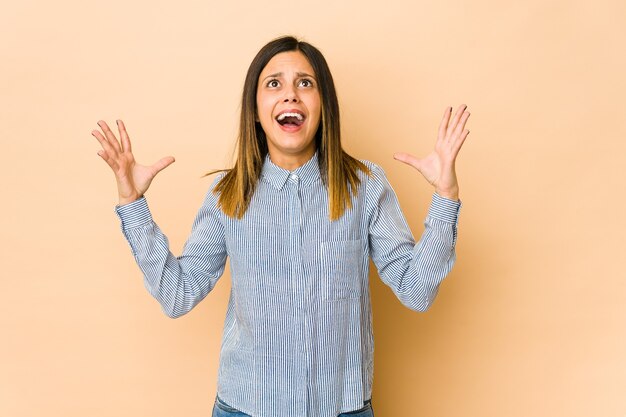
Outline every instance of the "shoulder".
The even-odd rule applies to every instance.
[[[219,199],[220,184],[226,175],[227,175],[228,171],[220,171],[220,172],[208,174],[206,175],[214,175],[214,178],[210,179],[211,183],[205,195],[203,206],[208,207],[216,207]]]
[[[380,166],[371,161],[362,159],[359,159],[359,161],[371,170],[377,170],[381,169]]]
[[[212,181],[211,184],[209,191],[213,191],[227,174],[231,171],[229,170],[225,170],[223,171],[219,171],[208,175],[212,175],[214,174],[215,176]]]
[[[390,194],[394,194],[393,190],[386,176],[383,168],[379,165],[367,160],[358,160],[362,163],[371,171],[367,173],[360,170],[359,175],[361,182],[360,187],[363,194],[366,208],[366,212],[368,215],[372,215],[380,204],[380,202],[390,197]]]
[[[358,160],[369,169],[369,173],[359,170],[359,176],[363,184],[365,184],[367,188],[378,185],[382,185],[387,182],[386,176],[383,168],[377,164],[367,160]]]

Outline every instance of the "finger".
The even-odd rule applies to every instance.
[[[117,123],[120,134],[122,148],[122,152],[127,152],[131,153],[132,151],[131,143],[127,132],[124,124],[122,120],[117,120]]]
[[[469,130],[464,130],[466,131],[463,131],[459,138],[454,142],[452,149],[456,159],[456,156],[460,150],[462,146],[470,132]]]
[[[445,111],[442,119],[439,126],[438,133],[438,140],[442,140],[446,136],[446,132],[451,115],[452,111],[452,107],[448,107]]]
[[[467,107],[465,104],[462,104],[457,110],[451,124],[448,127],[446,137],[448,140],[456,127],[462,115]]]
[[[102,129],[107,140],[110,144],[118,153],[121,152],[121,148],[119,143],[117,139],[114,134],[109,127],[104,121],[100,120],[98,124],[101,128]]]
[[[465,111],[462,116],[453,133],[452,138],[452,142],[456,141],[457,139],[461,134],[465,128],[467,121],[471,114],[469,112]]]
[[[170,165],[175,161],[174,157],[170,156],[163,158],[152,165],[152,168],[155,175]]]
[[[413,167],[418,170],[420,169],[421,163],[420,165],[420,160],[412,155],[407,153],[396,153],[393,157],[397,160]]]
[[[99,141],[104,151],[109,152],[107,153],[115,154],[116,152],[107,139],[102,135],[100,131],[94,130],[90,133]]]
[[[118,165],[117,164],[114,159],[109,157],[109,155],[103,150],[101,150],[96,153],[110,166],[111,169],[116,170]]]

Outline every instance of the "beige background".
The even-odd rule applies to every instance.
[[[372,274],[376,348],[374,404],[377,416],[626,416],[626,292],[624,258],[625,75],[626,3],[620,0],[578,1],[383,1],[288,2],[130,1],[111,0],[106,2],[21,0],[0,6],[0,119],[2,202],[0,389],[0,416],[209,416],[215,393],[221,332],[230,281],[227,273],[215,289],[193,312],[177,320],[168,319],[146,291],[113,211],[117,196],[112,175],[96,154],[99,145],[90,134],[98,119],[126,121],[138,160],[148,162],[173,154],[178,161],[158,177],[147,195],[157,221],[168,235],[174,252],[179,254],[210,181],[199,177],[209,169],[229,166],[233,149],[239,101],[245,70],[258,48],[274,37],[291,32],[320,47],[330,63],[339,92],[346,149],[385,167],[415,234],[419,236],[432,190],[417,173],[390,158],[396,150],[424,154],[431,149],[444,108],[466,102],[471,109],[470,135],[458,162],[463,204],[457,266],[443,285],[433,308],[424,315],[411,312]]]

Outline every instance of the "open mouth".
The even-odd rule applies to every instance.
[[[276,117],[276,121],[282,126],[287,127],[298,127],[304,123],[305,117],[303,113],[291,111],[287,111],[282,113],[281,113]]]

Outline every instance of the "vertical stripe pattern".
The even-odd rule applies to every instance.
[[[401,211],[395,194],[380,167],[366,161],[372,176],[363,175],[358,194],[353,197],[353,207],[337,221],[329,222],[327,191],[321,180],[316,156],[292,173],[266,159],[261,178],[246,215],[240,221],[226,216],[217,208],[217,198],[212,192],[214,183],[197,215],[181,256],[176,257],[170,252],[167,238],[153,221],[145,198],[116,208],[126,239],[143,274],[146,288],[160,304],[164,313],[173,318],[186,314],[210,292],[223,272],[226,260],[231,263],[232,285],[223,331],[218,379],[218,395],[229,405],[253,417],[335,417],[341,413],[359,409],[371,398],[374,348],[369,283],[369,258],[373,260],[381,278],[407,307],[416,311],[426,311],[435,299],[439,285],[452,268],[455,258],[456,229],[460,204],[434,194],[421,239],[416,243]]]

